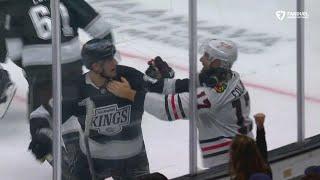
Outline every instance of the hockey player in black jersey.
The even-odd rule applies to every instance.
[[[88,151],[90,154],[90,158],[93,162],[94,176],[98,179],[103,179],[111,176],[115,179],[128,180],[134,179],[141,175],[149,173],[149,165],[145,149],[141,127],[142,113],[143,115],[144,90],[151,82],[146,81],[144,74],[135,69],[126,66],[118,65],[114,57],[116,50],[113,44],[109,41],[102,39],[92,39],[83,46],[82,52],[83,62],[90,71],[82,76],[77,82],[77,88],[73,93],[73,98],[63,97],[62,109],[63,113],[63,130],[63,137],[66,155],[63,165],[63,173],[78,180],[86,180],[91,179],[90,166],[87,160]],[[32,141],[29,147],[37,159],[41,160],[51,153],[51,146],[50,109],[49,105],[43,105],[36,109],[31,115],[31,127]],[[125,78],[133,89],[137,90],[137,93],[131,95],[132,101],[115,96],[106,90],[107,84],[113,80],[121,81]],[[88,112],[83,104],[79,102],[89,97],[95,106],[92,110],[93,116],[89,120],[89,127],[88,124]],[[77,125],[71,125],[69,117],[77,117],[79,123],[72,123]],[[89,130],[88,140],[89,148],[86,148],[86,143],[84,135]],[[74,96],[78,96],[75,100]]]
[[[47,103],[51,96],[51,86],[52,82],[51,77],[52,54],[51,49],[51,23],[50,0],[43,0],[39,1],[33,0],[21,0],[17,1],[13,1],[6,7],[8,11],[6,39],[9,53],[8,57],[25,70],[29,86],[29,113],[40,105]],[[82,72],[82,67],[80,51],[81,51],[81,44],[78,37],[78,29],[81,28],[90,35],[96,38],[101,38],[112,39],[111,27],[85,0],[61,0],[60,6],[61,24],[61,53],[62,75],[62,92],[63,96],[72,96],[70,84],[81,76]]]

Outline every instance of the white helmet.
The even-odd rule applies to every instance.
[[[223,66],[226,68],[231,68],[234,62],[236,61],[237,57],[237,45],[233,42],[229,40],[217,39],[211,39],[209,40],[208,40],[201,45],[199,49],[199,53],[202,54],[206,53],[209,55],[209,59],[211,60],[218,59],[225,62],[222,66]]]

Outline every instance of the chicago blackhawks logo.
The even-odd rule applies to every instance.
[[[123,127],[128,125],[130,124],[131,106],[132,105],[123,106],[125,107],[118,108],[117,104],[112,105],[96,108],[94,112],[94,119],[92,123],[92,127],[93,129],[98,131],[98,133],[109,136],[117,134],[121,132]]]
[[[214,88],[217,93],[223,93],[227,87],[227,84],[225,83],[218,83]]]

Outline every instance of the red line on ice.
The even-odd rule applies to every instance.
[[[244,84],[248,87],[265,91],[272,93],[286,96],[294,98],[296,98],[296,94],[295,93],[284,90],[278,89],[273,87],[269,87],[267,86],[249,82],[244,82]],[[121,56],[126,57],[133,58],[141,61],[145,63],[147,63],[151,58],[146,57],[133,54],[121,51]],[[318,98],[307,96],[305,96],[305,100],[311,102],[320,104],[320,99]],[[171,67],[175,68],[173,69],[178,69],[185,72],[188,72],[188,68],[170,63],[169,63]],[[15,100],[22,102],[26,102],[26,100],[24,97],[17,95],[15,96]]]
[[[265,91],[272,93],[286,96],[294,98],[296,98],[296,94],[295,93],[284,90],[278,89],[273,87],[269,87],[264,85],[248,82],[244,82],[244,84],[248,87]],[[136,55],[121,51],[121,55],[125,57],[133,58],[138,60],[146,62],[150,60],[152,58],[148,58],[143,56]],[[305,96],[305,100],[311,102],[316,103],[320,103],[320,99],[318,98],[307,96]],[[182,71],[188,72],[188,68],[170,63],[169,63],[174,69],[178,69]]]

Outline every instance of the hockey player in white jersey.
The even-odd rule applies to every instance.
[[[4,69],[3,70],[0,64],[0,121],[4,117],[16,92],[16,88],[14,84],[10,79],[8,72]]]
[[[213,39],[204,43],[200,48],[200,52],[203,56],[199,59],[203,63],[203,68],[199,75],[199,79],[200,85],[197,89],[197,97],[199,117],[197,122],[197,126],[199,133],[199,142],[205,167],[211,167],[229,162],[229,148],[233,137],[237,134],[244,134],[252,137],[252,121],[249,116],[250,110],[250,101],[248,92],[241,81],[238,73],[230,69],[237,58],[237,45],[231,41],[219,39]],[[171,79],[163,79],[163,94],[152,93],[150,92],[146,93],[144,104],[144,110],[160,119],[170,121],[189,118],[189,106],[188,79],[181,80]],[[131,90],[125,82],[114,82],[108,84],[108,90],[121,97],[128,98],[127,93]],[[154,64],[155,69],[162,69],[161,66],[165,64],[157,57]]]
[[[14,96],[16,89],[15,85],[14,84],[11,80],[7,71],[0,66],[0,119],[2,119],[6,113],[10,104],[12,99]],[[1,7],[0,12],[0,63],[4,63],[6,59],[7,51],[7,49],[5,45],[5,41],[3,36],[1,35],[4,33],[5,23],[4,25],[5,19],[5,13],[3,9]],[[1,0],[0,2],[0,6],[6,5],[7,1],[6,1]]]

